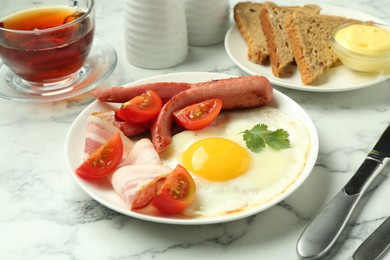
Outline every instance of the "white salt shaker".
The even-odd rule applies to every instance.
[[[185,4],[187,20],[188,40],[190,45],[201,46],[209,45],[221,42],[224,38],[229,25],[229,0],[185,0]]]
[[[188,51],[187,24],[186,25],[185,7],[182,0],[126,0],[124,13],[125,43],[126,54],[128,62],[136,66],[149,69],[161,69],[171,67],[180,63],[187,57]]]

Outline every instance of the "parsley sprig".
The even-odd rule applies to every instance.
[[[283,129],[278,129],[274,131],[269,131],[267,124],[259,124],[254,126],[251,130],[245,130],[243,133],[243,138],[246,143],[247,147],[253,152],[258,153],[262,151],[267,145],[273,149],[278,150],[285,149],[290,147],[289,133]]]

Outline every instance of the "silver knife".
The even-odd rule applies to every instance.
[[[390,125],[389,125],[357,171],[337,195],[322,209],[317,214],[306,227],[299,239],[297,245],[297,253],[302,258],[316,258],[324,256],[331,248],[343,230],[352,214],[358,202],[371,183],[384,167],[387,162],[390,161]]]
[[[390,217],[388,217],[362,244],[361,244],[355,252],[353,256],[353,260],[376,260],[381,258],[385,255],[387,250],[390,249]]]

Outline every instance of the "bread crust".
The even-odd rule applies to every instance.
[[[238,2],[234,7],[234,19],[237,27],[241,35],[244,39],[248,47],[248,59],[253,62],[257,64],[264,64],[268,57],[269,53],[267,45],[264,34],[261,28],[260,22],[258,16],[262,7],[262,3],[244,2]]]
[[[272,72],[275,76],[280,77],[286,76],[288,66],[294,63],[294,55],[288,39],[284,21],[287,14],[297,11],[312,13],[319,13],[320,7],[316,5],[294,6],[279,6],[272,2],[268,1],[264,3],[259,15],[260,22],[266,39],[272,68]]]
[[[278,77],[281,77],[285,75],[285,68],[293,62],[293,54],[289,47],[282,30],[284,29],[280,27],[285,25],[280,25],[279,21],[283,16],[282,12],[284,12],[282,8],[273,3],[269,2],[265,2],[260,12],[259,17],[263,32],[266,38],[270,59],[273,74]],[[283,45],[283,42],[288,45]]]

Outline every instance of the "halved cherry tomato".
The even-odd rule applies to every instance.
[[[184,167],[180,165],[177,165],[173,172],[168,175],[157,192],[151,203],[155,207],[161,211],[165,213],[172,214],[181,212],[188,207],[195,198],[195,194],[196,188],[195,183],[192,177]]]
[[[222,107],[222,99],[218,98],[214,98],[195,104],[186,107],[173,113],[173,117],[176,123],[182,126],[187,129],[191,130],[195,130],[203,128],[209,125],[218,115]]]
[[[129,101],[122,104],[122,105],[118,111],[118,116],[124,120],[129,122],[138,124],[140,123],[144,123],[150,120],[156,116],[160,111],[162,107],[162,100],[153,90],[149,90],[144,93],[140,95],[135,97]]]
[[[103,145],[89,156],[89,158],[85,161],[76,169],[76,173],[81,177],[90,180],[103,178],[107,176],[113,172],[117,167],[122,159],[123,151],[123,143],[119,132],[112,137]]]

